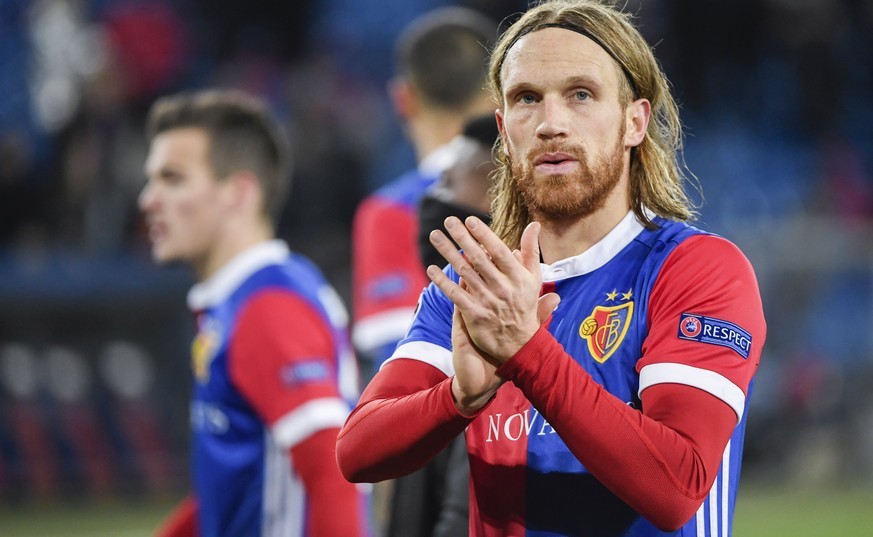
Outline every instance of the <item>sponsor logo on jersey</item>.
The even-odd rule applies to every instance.
[[[678,331],[678,337],[681,339],[728,347],[745,359],[749,357],[752,339],[749,333],[735,324],[724,320],[688,313],[681,313]]]
[[[496,442],[515,442],[532,437],[543,437],[549,435],[558,434],[555,430],[536,408],[528,408],[521,412],[508,413],[496,412],[488,415],[488,427],[485,442],[491,443]],[[625,403],[634,408],[638,407],[633,401]]]
[[[583,320],[579,328],[579,335],[587,341],[588,349],[593,358],[601,364],[611,357],[619,347],[624,339],[632,319],[634,307],[633,301],[629,301],[615,306],[596,306],[590,315]],[[621,295],[623,299],[628,299],[632,296],[630,291]],[[615,295],[607,294],[614,299]]]
[[[225,434],[229,429],[229,418],[219,405],[213,404],[198,400],[193,400],[190,406],[190,418],[192,429],[196,431],[201,431],[213,434]]]
[[[327,381],[329,379],[330,371],[325,359],[320,357],[313,357],[304,359],[294,363],[285,365],[280,372],[280,376],[283,383],[287,386],[298,386],[304,384]]]
[[[209,318],[204,317],[199,324],[198,332],[192,344],[192,367],[195,379],[202,384],[208,383],[209,378],[209,371],[210,365],[218,350],[218,347],[221,340],[220,327],[217,322]]]
[[[376,301],[389,300],[404,296],[410,289],[411,283],[407,275],[400,272],[385,275],[369,283],[366,287],[366,296],[371,300]]]
[[[523,411],[507,415],[500,413],[495,413],[488,416],[489,420],[486,442],[498,442],[502,440],[516,442],[531,435],[540,436],[556,433],[550,424],[534,408],[532,416],[530,408]]]

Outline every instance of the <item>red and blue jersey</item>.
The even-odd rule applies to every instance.
[[[417,203],[436,179],[415,169],[375,192],[363,201],[356,214],[353,232],[353,285],[354,325],[353,334],[355,347],[373,359],[377,366],[389,356],[397,342],[403,337],[410,324],[419,294],[428,282],[418,251],[418,234]]]
[[[602,240],[583,254],[542,267],[544,290],[562,297],[547,330],[578,366],[621,405],[641,410],[645,390],[667,384],[690,386],[723,402],[735,413],[736,425],[723,453],[715,481],[695,515],[679,531],[662,532],[594,477],[580,460],[586,457],[602,471],[603,462],[592,441],[590,455],[572,429],[557,430],[524,393],[536,381],[539,391],[559,404],[550,410],[559,420],[560,407],[574,408],[578,387],[561,376],[542,378],[560,371],[532,352],[525,363],[510,366],[522,371],[501,387],[493,399],[466,429],[471,469],[471,536],[513,535],[540,536],[583,535],[637,537],[664,536],[724,537],[730,535],[740,469],[748,399],[766,333],[758,288],[748,261],[732,243],[682,223],[655,218],[656,229],[645,228],[631,213]],[[383,369],[399,358],[427,362],[448,377],[454,375],[451,350],[452,302],[433,284],[422,294],[413,325]],[[623,465],[622,446],[613,446],[602,455],[611,459],[605,465]],[[583,456],[578,457],[567,447],[571,435]],[[449,266],[448,273],[456,282],[458,277]]]
[[[193,287],[188,296],[189,307],[197,314],[198,330],[192,349],[194,384],[191,407],[192,442],[191,461],[201,536],[269,536],[308,535],[307,496],[299,468],[290,452],[321,431],[341,426],[358,395],[356,362],[347,336],[347,316],[340,300],[313,264],[303,257],[289,252],[283,241],[270,241],[253,246],[233,259],[210,279]],[[335,465],[333,452],[323,454]],[[350,516],[337,511],[336,516]]]
[[[356,212],[353,231],[353,339],[355,347],[372,359],[377,367],[392,353],[397,342],[403,338],[412,320],[419,295],[429,282],[419,252],[418,240],[419,224],[417,215],[419,200],[454,159],[457,147],[450,143],[435,150],[414,170],[410,171],[375,191],[362,202]]]

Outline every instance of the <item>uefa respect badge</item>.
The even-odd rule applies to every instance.
[[[678,337],[681,339],[728,347],[736,352],[745,359],[749,357],[752,339],[750,334],[736,324],[723,320],[690,313],[682,313],[679,322]]]

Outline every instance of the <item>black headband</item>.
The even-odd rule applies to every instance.
[[[537,25],[517,35],[506,49],[508,51],[519,39],[528,34],[546,28],[559,28],[569,30],[584,36],[593,41],[611,56],[615,62],[619,65],[631,88],[635,100],[639,97],[637,87],[630,72],[611,49],[606,46],[600,39],[581,26],[567,22],[552,22]]]

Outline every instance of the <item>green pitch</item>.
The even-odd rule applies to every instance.
[[[816,489],[780,487],[776,488],[742,484],[735,518],[734,537],[808,537],[873,535],[873,488],[849,490],[833,488]],[[172,509],[178,499],[173,498],[162,501],[134,502],[113,502],[83,506],[53,505],[12,509],[7,506],[0,507],[0,536],[9,537],[151,537],[156,527]]]
[[[851,490],[831,487],[815,488],[803,488],[746,486],[741,483],[734,523],[733,537],[825,537],[873,535],[873,487]]]
[[[178,500],[174,498],[162,501],[152,500],[140,502],[98,502],[80,506],[60,504],[56,505],[24,506],[13,509],[7,506],[0,507],[0,537],[151,537],[159,524],[171,511]]]

